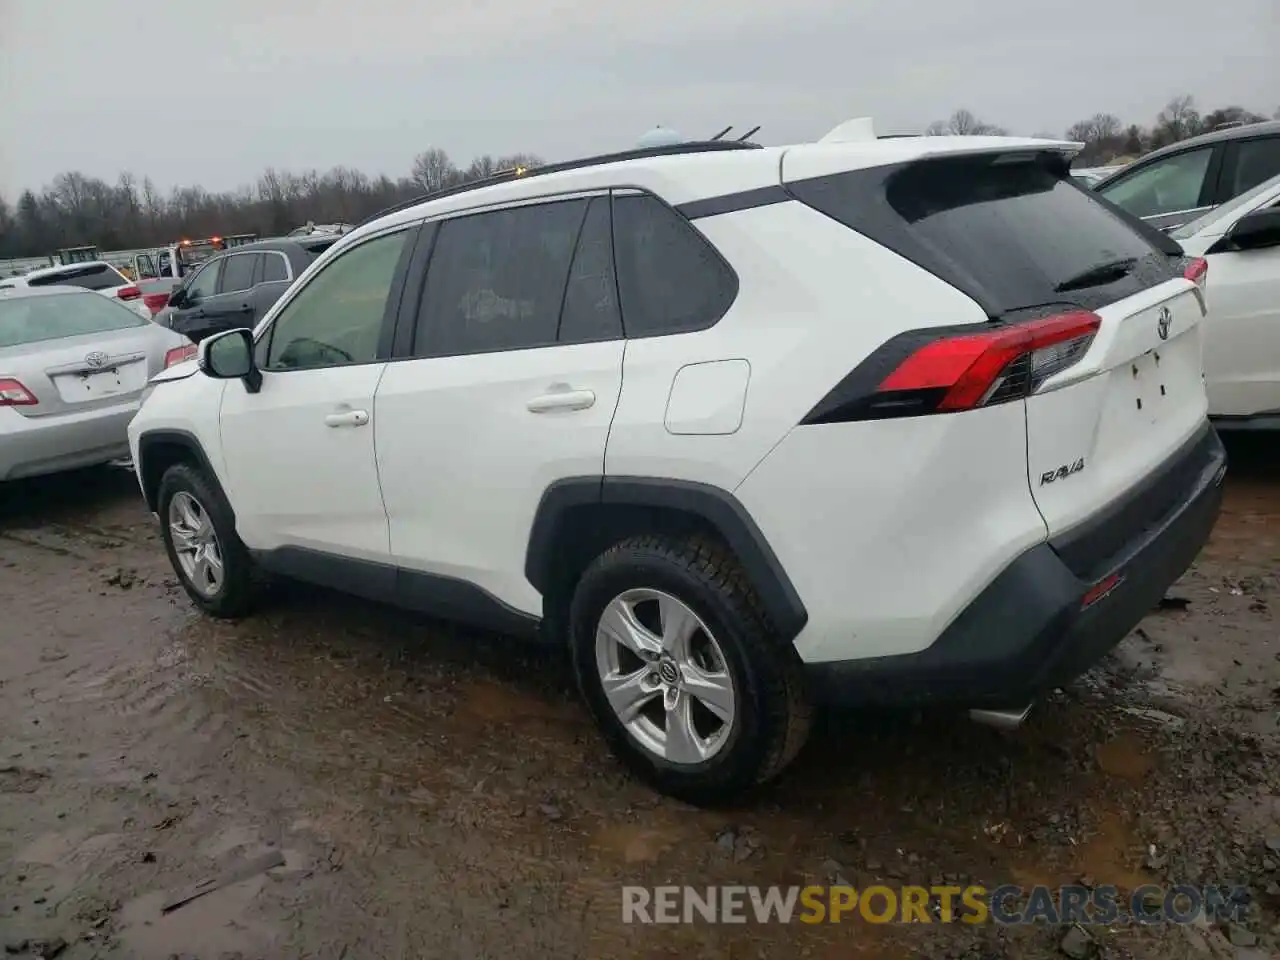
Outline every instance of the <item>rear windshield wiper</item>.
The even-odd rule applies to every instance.
[[[1054,288],[1054,292],[1064,292],[1098,286],[1118,280],[1128,275],[1137,264],[1139,258],[1129,257],[1096,264],[1057,284]]]

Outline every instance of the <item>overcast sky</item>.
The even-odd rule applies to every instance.
[[[1054,0],[645,0],[620,4],[601,0],[177,0],[0,0],[0,193],[11,198],[69,168],[113,180],[123,169],[150,176],[164,189],[186,183],[220,190],[251,182],[267,166],[300,170],[345,165],[394,176],[406,174],[416,151],[442,146],[460,166],[479,153],[533,152],[551,160],[627,147],[658,122],[691,136],[708,136],[727,124],[764,126],[757,140],[774,143],[816,138],[843,119],[871,114],[883,132],[918,129],[962,106],[1015,132],[1060,131],[1076,119],[1103,110],[1146,124],[1173,95],[1192,93],[1203,110],[1234,103],[1271,115],[1280,104],[1280,5],[1276,0],[1133,0],[1103,4]]]

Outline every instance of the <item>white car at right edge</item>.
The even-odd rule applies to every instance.
[[[1210,415],[1221,429],[1280,429],[1280,176],[1275,177],[1170,234],[1190,256],[1204,257],[1209,266],[1208,295],[1210,308],[1205,331],[1204,363]]]
[[[814,706],[953,702],[992,722],[1017,723],[1038,696],[1078,676],[1124,638],[1196,558],[1219,512],[1226,453],[1207,418],[1202,359],[1204,261],[1188,259],[1178,243],[1071,181],[1069,165],[1081,144],[1007,137],[876,137],[867,121],[849,121],[818,142],[771,147],[724,141],[672,143],[508,173],[420,198],[359,225],[311,263],[256,326],[202,339],[197,360],[160,373],[128,431],[140,485],[177,575],[195,604],[213,617],[245,616],[258,598],[259,574],[291,576],[491,630],[538,636],[567,650],[583,696],[611,749],[656,788],[694,803],[721,803],[778,774],[803,745]]]

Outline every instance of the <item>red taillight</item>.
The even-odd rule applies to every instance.
[[[172,349],[166,352],[164,365],[166,369],[171,366],[185,361],[197,356],[198,349],[195,344],[190,344]]]
[[[154,293],[152,294],[143,294],[143,300],[144,304],[154,316],[166,307],[169,299],[169,294],[163,293]]]
[[[901,394],[938,393],[931,409],[937,412],[959,411],[1025,396],[1050,376],[1074,364],[1084,354],[1102,322],[1095,313],[1081,311],[1044,318],[994,330],[940,338],[927,343],[905,358],[879,385],[877,394]]]
[[[1187,265],[1184,270],[1184,277],[1189,280],[1198,285],[1203,285],[1207,277],[1208,263],[1206,259],[1202,258],[1193,258]]]
[[[30,406],[38,404],[38,400],[22,383],[15,379],[0,377],[0,406]]]
[[[126,301],[130,301],[135,300],[142,296],[141,290],[135,286],[127,286],[119,289],[116,294],[117,298]]]

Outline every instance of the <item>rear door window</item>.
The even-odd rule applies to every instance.
[[[418,320],[414,350],[415,356],[456,356],[554,345],[571,265],[589,201],[579,199],[537,204],[458,217],[441,223],[434,245]]]
[[[581,231],[565,291],[557,338],[560,343],[578,343],[622,338],[622,326],[614,267],[610,206],[608,197],[598,197],[591,200]]]
[[[257,254],[250,253],[233,255],[226,258],[223,263],[220,292],[227,293],[249,290],[252,286],[254,270],[256,265]]]
[[[994,155],[927,160],[895,169],[858,171],[789,184],[796,198],[903,255],[973,297],[993,319],[1015,312],[1070,304],[1093,309],[1175,276],[1168,254],[1159,250],[1135,229],[1047,163],[1037,160],[1006,162]]]

